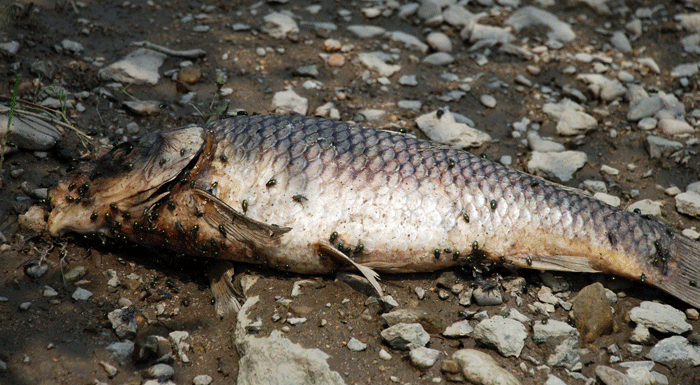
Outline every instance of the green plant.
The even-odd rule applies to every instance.
[[[1,171],[4,161],[4,156],[6,148],[7,143],[7,139],[11,132],[12,121],[16,107],[17,100],[19,91],[19,87],[21,78],[20,75],[17,75],[16,80],[13,91],[8,118],[7,129],[0,139],[0,169]],[[0,171],[0,187],[2,183],[2,175]]]

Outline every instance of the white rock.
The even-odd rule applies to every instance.
[[[78,287],[72,295],[73,300],[80,300],[87,301],[93,294],[89,291],[85,289]]]
[[[45,297],[49,298],[53,298],[58,296],[58,292],[50,286],[46,285],[44,288],[42,295]]]
[[[406,324],[400,323],[386,329],[381,332],[382,337],[392,348],[400,350],[410,350],[421,346],[425,346],[429,341],[430,337],[420,324],[416,323]]]
[[[107,374],[109,378],[113,378],[118,373],[118,369],[115,367],[104,361],[99,362],[99,363]]]
[[[689,124],[687,122],[674,119],[669,119],[665,118],[658,121],[658,127],[664,134],[669,135],[674,135],[691,134],[694,132],[694,128]]]
[[[12,41],[0,44],[0,52],[6,56],[11,56],[9,57],[16,55],[20,47],[20,44],[16,41]]]
[[[533,6],[525,6],[516,11],[506,20],[506,24],[512,26],[516,31],[520,31],[521,29],[533,26],[544,26],[552,29],[548,34],[549,40],[556,40],[562,43],[567,43],[575,39],[576,35],[569,24],[561,21],[554,14],[537,8]]]
[[[365,109],[360,111],[359,110],[359,114],[363,116],[365,120],[369,121],[373,121],[381,119],[386,113],[384,110],[378,109]]]
[[[621,202],[620,198],[606,193],[596,192],[593,197],[611,206],[615,207],[619,207]]]
[[[515,40],[515,37],[511,33],[510,29],[495,26],[480,24],[476,24],[471,27],[467,26],[460,33],[461,40],[468,40],[469,42],[476,43],[469,49],[473,51],[485,46],[492,46],[499,43],[506,44]]]
[[[639,64],[657,74],[660,74],[660,68],[653,58],[647,57],[643,57],[645,58],[638,58],[637,61]]]
[[[282,13],[274,12],[264,16],[264,24],[261,30],[274,38],[281,39],[287,37],[288,34],[294,34],[299,32],[299,28],[295,20],[291,17]]]
[[[633,50],[630,42],[626,35],[622,31],[614,32],[610,40],[613,47],[614,47],[618,50],[623,53],[631,53]]]
[[[547,348],[547,356],[546,361],[548,365],[559,367],[567,367],[570,371],[580,365],[580,360],[578,346],[579,333],[576,329],[564,322],[554,320],[550,320],[545,324],[537,322],[533,326],[533,339],[539,341],[544,341]]]
[[[433,366],[437,361],[441,353],[439,350],[432,349],[424,347],[418,347],[418,348],[411,350],[409,356],[413,365],[422,370],[426,370]]]
[[[601,168],[601,172],[608,175],[615,176],[619,175],[619,170],[615,168],[611,167],[607,165],[602,165]]]
[[[351,25],[347,27],[350,32],[361,38],[369,38],[384,34],[386,31],[384,28],[376,26],[370,25]]]
[[[577,103],[567,98],[566,98],[557,103],[545,103],[542,108],[543,112],[553,121],[559,121],[560,117],[565,110],[570,109],[577,111],[583,111],[583,107]]]
[[[638,121],[638,127],[642,130],[647,131],[651,130],[657,127],[658,122],[657,119],[651,117],[647,117],[642,119]]]
[[[484,13],[474,14],[467,10],[464,6],[460,5],[451,5],[446,8],[442,13],[444,21],[452,26],[460,29],[467,28],[474,25],[478,20],[487,15]]]
[[[416,119],[417,126],[432,140],[458,148],[473,147],[478,147],[492,140],[489,135],[465,124],[456,122],[454,117],[449,110],[438,110],[421,116]]]
[[[664,101],[657,95],[651,96],[635,99],[630,102],[630,107],[627,114],[627,119],[631,121],[636,121],[644,118],[653,116],[664,107]]]
[[[686,14],[680,14],[675,17],[679,22],[680,26],[684,29],[690,32],[700,32],[700,13],[690,13]]]
[[[671,367],[679,365],[684,366],[696,366],[700,365],[700,347],[690,344],[687,339],[681,336],[672,336],[658,342],[649,352],[645,357],[654,361]]]
[[[482,385],[519,385],[521,384],[516,377],[507,370],[503,368],[488,354],[477,350],[469,349],[461,349],[453,354],[453,358],[459,365],[466,380],[472,383]]]
[[[697,63],[688,63],[686,64],[682,64],[675,67],[671,70],[670,75],[677,78],[682,77],[691,77],[699,72],[699,68]]]
[[[364,343],[360,341],[353,337],[352,337],[347,344],[347,347],[352,351],[359,352],[357,351],[362,351],[367,349],[367,344]]]
[[[148,378],[157,379],[162,381],[165,380],[170,379],[174,376],[175,372],[171,366],[166,364],[161,363],[152,366],[148,368],[143,372],[143,377]]]
[[[377,72],[381,76],[389,77],[403,68],[399,65],[387,64],[387,61],[392,60],[391,56],[383,52],[376,51],[369,53],[360,53],[358,56],[358,61],[369,69]]]
[[[657,136],[649,135],[646,139],[646,147],[652,159],[658,158],[665,157],[669,155],[675,151],[679,150],[683,148],[683,144],[679,142],[673,141],[668,140]]]
[[[421,62],[435,66],[441,66],[453,63],[455,60],[453,56],[446,52],[436,52],[425,57]]]
[[[530,131],[527,135],[528,144],[531,150],[541,152],[561,152],[565,151],[565,146],[559,143],[549,140],[545,140],[540,137],[537,131]]]
[[[383,360],[388,361],[392,359],[392,358],[391,354],[386,351],[386,350],[382,348],[379,353],[379,357]]]
[[[586,153],[575,151],[567,151],[555,153],[545,153],[534,151],[527,165],[528,172],[550,179],[558,179],[559,181],[566,182],[572,179],[574,173],[586,164],[587,158]]]
[[[506,357],[518,357],[524,347],[528,334],[523,324],[517,321],[499,316],[496,316],[482,321],[476,326],[472,334],[474,339],[483,344],[494,347],[498,350],[500,354]]]
[[[446,328],[442,335],[446,337],[454,338],[458,338],[466,336],[470,334],[474,330],[467,320],[456,322]]]
[[[293,114],[302,115],[306,115],[308,108],[308,99],[300,96],[289,87],[286,91],[277,92],[273,97],[271,109],[277,114],[282,115],[288,115]]]
[[[556,127],[557,134],[568,136],[583,134],[597,127],[598,122],[594,117],[583,112],[572,109],[565,109],[561,114]]]
[[[629,313],[630,320],[638,324],[641,324],[648,328],[657,330],[662,333],[668,333],[681,334],[693,329],[692,326],[685,321],[685,314],[679,310],[667,305],[648,301],[644,301],[637,307],[632,309]]]
[[[489,108],[495,108],[495,107],[497,103],[496,99],[492,96],[490,95],[484,94],[480,96],[480,102],[485,106]]]
[[[106,349],[112,353],[119,358],[124,358],[129,356],[133,353],[134,347],[134,342],[126,340],[122,342],[115,342],[107,346]]]
[[[452,43],[448,36],[443,33],[439,32],[431,32],[426,38],[427,43],[433,50],[443,52],[452,52]]]
[[[186,354],[187,351],[191,346],[187,343],[183,341],[189,337],[189,333],[185,331],[174,331],[169,333],[168,338],[174,349],[177,355],[182,361],[184,363],[190,362]]]
[[[676,208],[678,212],[692,216],[700,216],[700,194],[695,192],[689,191],[676,195],[675,198]]]
[[[194,377],[193,381],[193,385],[209,385],[213,382],[213,378],[211,376],[207,375],[198,375]]]
[[[422,106],[422,102],[418,100],[400,100],[397,104],[398,107],[406,109],[410,109],[415,111],[419,111]]]
[[[657,217],[661,217],[661,207],[664,203],[657,201],[653,201],[649,199],[644,199],[631,204],[627,207],[627,211],[632,212],[636,209],[638,209],[642,215],[651,215]]]
[[[71,40],[65,39],[61,42],[63,49],[70,51],[76,54],[77,54],[81,53],[84,49],[84,47],[79,43]]]
[[[427,53],[429,46],[423,42],[415,36],[406,33],[401,31],[394,31],[388,33],[389,38],[394,41],[401,42],[408,48],[414,49],[422,53]]]
[[[167,55],[156,51],[145,48],[140,48],[132,52],[122,59],[98,71],[98,77],[104,80],[113,80],[121,83],[138,84],[143,84],[145,83],[153,85],[157,84],[160,78],[158,70],[163,63]]]

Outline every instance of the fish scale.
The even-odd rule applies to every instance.
[[[127,224],[116,230],[105,223],[92,222],[83,230],[117,233],[142,244],[163,244],[180,252],[269,265],[303,273],[324,273],[353,266],[335,257],[348,255],[354,263],[383,272],[405,272],[428,271],[480,261],[505,262],[516,266],[571,271],[604,272],[646,281],[694,305],[700,304],[699,290],[691,284],[700,278],[700,245],[672,231],[658,221],[617,209],[574,190],[512,169],[470,153],[408,135],[320,118],[296,116],[239,116],[199,126],[150,135],[120,162],[134,164],[131,170],[105,176],[103,184],[114,183],[115,178],[136,180],[140,172],[158,172],[153,159],[165,159],[160,166],[171,175],[176,162],[186,183],[172,183],[161,177],[159,186],[149,186],[153,200],[170,200],[178,209],[154,208],[159,213],[153,225],[150,235]],[[80,232],[74,222],[69,228],[56,218],[76,204],[60,200],[68,195],[64,182],[52,194],[51,233],[60,233],[63,227]],[[197,239],[176,238],[175,229],[198,226]],[[78,182],[94,168],[105,167],[100,160],[68,177]],[[171,142],[192,143],[192,148],[184,152],[166,145]],[[274,242],[255,236],[266,227],[273,234]],[[191,157],[186,175],[179,156]],[[450,258],[444,250],[460,251],[461,258]],[[86,212],[102,214],[97,201]],[[120,201],[121,208],[144,205]]]

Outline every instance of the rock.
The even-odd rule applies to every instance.
[[[579,334],[577,330],[564,322],[554,320],[550,320],[546,323],[535,323],[533,327],[533,340],[544,343],[547,349],[546,364],[557,367],[564,367],[570,370],[576,370],[576,368],[581,366],[578,347]]]
[[[690,344],[687,339],[681,336],[672,336],[658,342],[649,352],[645,357],[661,364],[672,367],[681,366],[696,366],[700,365],[700,347],[694,344]]]
[[[369,69],[376,72],[381,76],[389,77],[403,68],[399,65],[388,64],[389,61],[393,61],[393,58],[384,52],[376,51],[369,53],[358,53],[358,61]]]
[[[297,68],[293,71],[293,76],[308,77],[314,78],[318,77],[319,73],[319,72],[316,65],[307,65],[305,66],[301,66]]]
[[[541,152],[561,152],[565,151],[565,147],[561,144],[550,140],[545,140],[540,137],[537,131],[530,131],[527,135],[528,144],[531,150]]]
[[[139,48],[129,54],[124,58],[98,71],[98,78],[105,80],[112,80],[123,83],[136,84],[149,84],[153,85],[157,84],[160,78],[158,71],[167,56],[165,54],[145,48]]]
[[[468,335],[473,332],[474,328],[469,324],[469,321],[465,320],[463,321],[456,322],[446,328],[442,335],[446,337],[453,338],[457,338],[464,337]]]
[[[193,381],[193,385],[209,385],[213,382],[213,378],[211,376],[207,375],[198,375],[194,377]]]
[[[388,361],[392,359],[392,357],[390,353],[383,349],[380,349],[379,356],[382,360]]]
[[[629,314],[630,320],[638,324],[641,324],[648,328],[656,330],[663,333],[668,333],[681,334],[693,329],[692,326],[685,321],[685,314],[679,310],[667,305],[648,301],[644,301],[637,307],[630,310]]]
[[[106,349],[111,352],[116,356],[121,359],[125,358],[132,354],[134,349],[134,342],[126,340],[122,342],[115,342],[107,346]]]
[[[11,123],[11,130],[8,139],[12,141],[20,148],[33,151],[40,150],[49,150],[61,139],[63,135],[53,124],[42,119],[36,118],[29,116],[22,116],[21,118],[16,114]],[[8,123],[8,114],[0,114],[0,136],[5,135],[7,131]],[[9,108],[9,106],[0,102],[0,108],[4,109]]]
[[[612,195],[604,193],[595,193],[593,197],[611,206],[615,207],[619,207],[621,203],[621,201],[619,197]]]
[[[99,363],[107,374],[110,379],[114,377],[118,373],[118,369],[115,367],[104,361],[100,361]]]
[[[3,55],[11,57],[16,55],[20,47],[20,44],[16,41],[9,41],[11,42],[1,43],[0,46],[0,51]]]
[[[586,133],[587,132],[596,128],[598,124],[597,120],[594,117],[583,112],[572,109],[565,109],[561,114],[558,122],[556,126],[556,130],[559,135],[572,136]]]
[[[675,135],[690,134],[694,133],[694,128],[689,124],[687,122],[674,119],[664,118],[659,120],[658,127],[664,134],[669,135]]]
[[[58,292],[50,286],[46,285],[42,293],[43,296],[49,298],[54,298],[58,296]]]
[[[469,29],[477,23],[477,21],[486,15],[486,13],[473,14],[462,5],[453,4],[447,7],[442,14],[445,22],[459,29]]]
[[[587,158],[586,153],[575,151],[567,151],[556,153],[545,153],[534,151],[527,165],[528,172],[550,179],[558,179],[559,181],[566,182],[572,179],[574,173],[586,164]]]
[[[142,373],[144,378],[157,379],[162,382],[166,380],[172,379],[175,373],[174,369],[169,365],[161,363],[152,366],[148,368]]]
[[[284,91],[277,92],[273,97],[271,109],[277,114],[282,115],[289,115],[293,114],[302,115],[306,115],[308,108],[308,99],[302,97],[291,89],[293,88],[289,87]]]
[[[342,67],[345,63],[345,58],[342,54],[336,53],[334,54],[333,54],[328,57],[327,64],[332,67]]]
[[[367,349],[367,344],[364,343],[360,341],[353,337],[352,337],[347,344],[347,347],[352,351],[359,352],[357,351],[362,351]]]
[[[75,300],[81,300],[86,301],[90,299],[91,298],[93,294],[89,291],[82,288],[78,287],[72,295],[71,297]]]
[[[323,47],[322,47],[325,52],[336,52],[340,51],[342,47],[342,43],[338,40],[334,39],[326,39],[323,44]]]
[[[274,12],[264,16],[264,24],[261,30],[274,38],[281,39],[285,38],[290,34],[295,34],[299,33],[299,27],[292,17],[282,13]]]
[[[534,26],[544,26],[551,30],[548,34],[549,40],[555,40],[561,43],[568,43],[575,39],[576,35],[569,24],[561,21],[554,14],[537,8],[533,6],[525,6],[514,12],[504,23],[511,26],[517,31]]]
[[[689,63],[687,64],[682,64],[675,67],[671,70],[670,75],[675,78],[684,77],[691,77],[698,73],[699,68],[697,63]]]
[[[499,305],[503,303],[503,299],[499,288],[484,289],[483,287],[479,287],[474,289],[473,293],[473,297],[476,303],[480,306],[494,306]]]
[[[646,344],[651,340],[651,336],[650,332],[648,328],[641,324],[637,324],[637,325],[630,335],[630,341],[635,343]]]
[[[166,354],[170,355],[170,351],[169,342],[162,337],[154,335],[147,335],[149,336],[137,338],[135,342],[134,351],[132,355],[133,360],[137,363],[144,363],[159,357],[159,354]],[[167,342],[168,348],[162,350],[167,350],[167,353],[161,351],[161,344],[165,345]]]
[[[384,28],[376,26],[370,25],[351,25],[346,28],[351,32],[360,38],[369,38],[384,34],[386,31]]]
[[[663,203],[658,201],[653,201],[649,199],[644,199],[631,204],[627,207],[627,211],[632,212],[639,208],[640,213],[644,215],[650,215],[658,217],[662,216],[661,215],[661,206],[663,206]]]
[[[126,306],[108,313],[108,318],[110,321],[115,332],[120,339],[133,339],[135,336],[138,329],[138,324],[133,314],[133,310]]]
[[[430,47],[426,44],[416,37],[407,33],[400,31],[395,31],[387,33],[389,38],[393,41],[399,42],[404,44],[408,48],[416,50],[422,53],[426,53]]]
[[[425,331],[421,325],[417,323],[408,324],[400,323],[386,329],[381,332],[381,335],[386,342],[393,348],[399,350],[410,350],[421,346],[425,346],[430,340],[430,336]]]
[[[559,297],[558,299],[552,292],[551,288],[550,288],[546,286],[541,286],[537,294],[537,298],[542,302],[544,303],[548,303],[553,305],[557,305],[559,301]]]
[[[566,383],[557,377],[552,374],[550,374],[544,384],[545,385],[567,385]]]
[[[62,48],[75,54],[80,54],[84,49],[83,45],[77,42],[71,40],[65,39],[61,41],[61,44]]]
[[[558,121],[561,115],[564,111],[568,109],[572,109],[576,111],[583,111],[583,107],[577,103],[567,98],[566,98],[557,103],[545,103],[542,108],[543,112],[553,121]]]
[[[653,116],[664,107],[664,101],[657,95],[653,96],[648,96],[632,100],[627,114],[627,119],[631,121],[637,121],[644,118]]]
[[[453,63],[455,60],[453,56],[446,52],[436,52],[425,57],[421,62],[435,66],[441,66]]]
[[[402,323],[406,324],[419,323],[423,326],[423,328],[431,333],[439,333],[440,329],[439,326],[440,322],[435,315],[420,308],[408,307],[410,308],[399,308],[395,309],[390,312],[382,314],[382,318],[390,327]]]
[[[688,191],[677,195],[675,197],[676,208],[678,212],[688,215],[693,216],[700,216],[700,194],[692,191]]]
[[[398,82],[400,85],[409,86],[417,86],[418,84],[416,77],[416,75],[404,75],[399,78]]]
[[[458,148],[473,147],[478,147],[487,142],[491,141],[491,137],[485,133],[462,123],[457,123],[452,113],[448,110],[438,110],[421,116],[416,119],[417,126],[432,140]]]
[[[432,349],[424,347],[419,347],[410,351],[409,355],[412,364],[416,367],[422,370],[426,370],[432,367],[437,361],[441,353],[439,350]]]
[[[359,111],[359,113],[366,121],[373,121],[381,119],[386,113],[386,111],[378,109],[366,109]]]
[[[397,102],[397,106],[401,108],[408,109],[418,112],[422,106],[422,102],[418,100],[401,100]]]
[[[168,338],[174,349],[178,357],[184,363],[190,363],[189,359],[186,354],[186,351],[190,349],[190,345],[183,341],[189,337],[189,333],[185,331],[174,331],[169,333]]]
[[[675,151],[679,150],[683,148],[683,144],[679,142],[668,140],[657,136],[649,135],[646,139],[646,147],[652,159],[656,159],[668,156]]]
[[[427,43],[433,50],[441,52],[452,52],[452,43],[448,36],[443,33],[439,32],[431,32],[426,38]]]
[[[587,343],[594,341],[602,335],[611,333],[614,329],[614,318],[602,284],[598,282],[583,288],[576,297],[573,302],[573,313],[576,326],[579,332],[583,337],[583,341]]]
[[[135,114],[141,116],[149,116],[160,115],[161,111],[160,105],[162,104],[157,101],[132,101],[131,100],[122,102],[126,109]]]
[[[480,96],[480,102],[485,106],[489,108],[495,108],[495,107],[497,103],[496,99],[493,96],[485,94]]]
[[[642,67],[647,68],[652,72],[656,74],[660,74],[660,68],[653,58],[647,57],[643,58],[637,58],[637,61]]]
[[[84,277],[88,272],[87,268],[84,266],[76,266],[64,274],[64,278],[66,281],[71,282],[75,281]]]
[[[200,69],[194,66],[183,67],[177,74],[177,79],[182,82],[190,85],[195,84],[202,79],[203,75]]]
[[[606,366],[598,365],[595,370],[597,376],[604,384],[609,385],[640,385],[637,381],[616,370]]]
[[[519,357],[520,354],[525,344],[525,340],[528,335],[524,325],[517,321],[510,319],[503,318],[502,316],[496,316],[482,321],[476,326],[472,335],[475,340],[482,344],[496,348],[500,354],[506,357]]]
[[[519,385],[521,384],[514,375],[507,370],[503,368],[489,355],[480,351],[471,349],[461,349],[453,354],[453,358],[459,365],[466,380],[476,385]]]
[[[613,33],[610,41],[613,47],[614,47],[621,52],[626,54],[634,52],[633,51],[631,44],[625,33],[620,31]]]
[[[47,228],[47,224],[45,218],[47,214],[46,209],[41,206],[31,206],[25,214],[21,214],[17,217],[17,221],[20,228],[26,231],[35,232],[39,233],[43,231]]]
[[[434,17],[440,14],[441,9],[435,0],[423,0],[418,10],[418,15],[421,19],[426,20]]]

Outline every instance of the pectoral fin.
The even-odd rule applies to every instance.
[[[367,279],[382,299],[385,296],[377,280],[379,279],[379,274],[370,268],[359,264],[354,261],[349,257],[340,251],[327,241],[316,243],[317,249],[330,257],[344,261],[349,263],[359,270],[362,274]]]
[[[197,202],[198,207],[207,223],[217,229],[225,236],[245,244],[255,250],[274,246],[278,243],[281,236],[290,231],[291,228],[272,225],[257,221],[238,212],[220,199],[209,193],[198,188],[193,188],[193,196]]]
[[[236,291],[233,283],[234,267],[232,262],[223,260],[219,260],[208,268],[208,274],[212,291],[215,301],[215,310],[217,315],[222,319],[229,314],[235,314],[240,310],[241,306],[236,297],[235,293]]]

